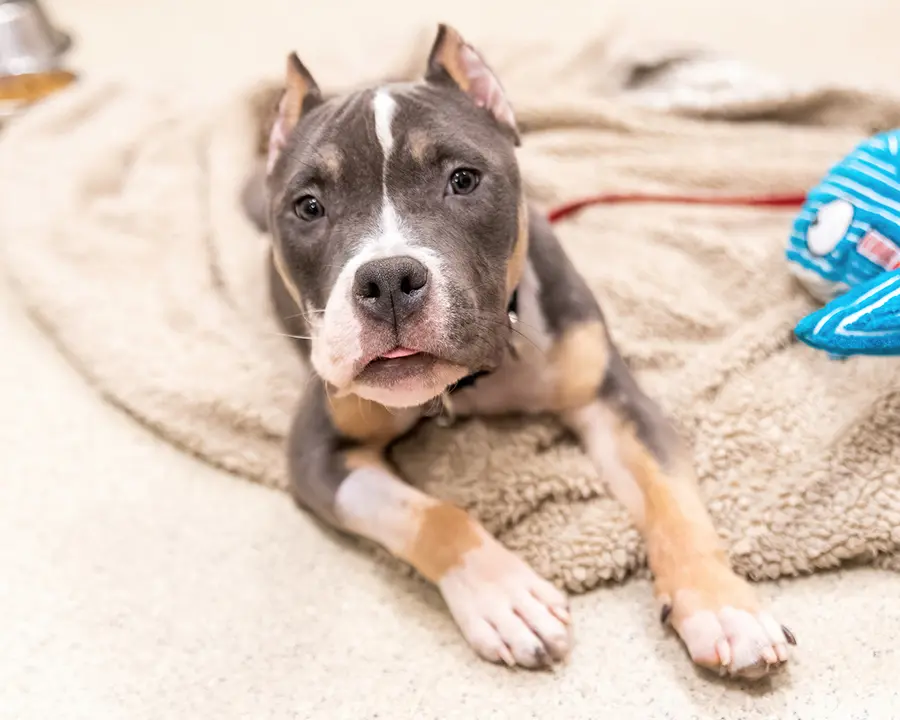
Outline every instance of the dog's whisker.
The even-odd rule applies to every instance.
[[[300,317],[307,319],[309,314],[322,314],[326,311],[323,309],[308,309],[310,310],[300,312],[290,315],[282,317],[285,320],[294,319]]]
[[[272,334],[287,338],[301,340],[313,340],[312,336],[305,336],[288,334],[286,333],[272,332]]]
[[[472,321],[472,324],[489,332],[497,327],[508,327],[510,331],[520,337],[532,346],[542,355],[546,356],[546,351],[537,344],[533,339],[517,328],[509,325],[498,320],[494,320],[490,318],[477,318]],[[492,325],[485,326],[480,323],[486,321]]]

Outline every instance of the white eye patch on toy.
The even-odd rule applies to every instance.
[[[823,205],[819,208],[807,231],[806,239],[808,248],[811,253],[818,256],[825,256],[834,250],[837,245],[846,235],[853,221],[854,213],[853,207],[847,200],[839,199]]]

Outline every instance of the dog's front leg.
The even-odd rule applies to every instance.
[[[565,596],[499,543],[462,509],[431,497],[403,482],[387,461],[383,452],[389,442],[410,429],[418,417],[417,411],[390,410],[356,397],[329,399],[321,385],[310,386],[295,419],[290,439],[290,470],[294,494],[299,503],[335,527],[377,542],[438,586],[463,635],[481,656],[491,661],[537,668],[564,657],[569,647],[569,615]]]
[[[584,447],[613,493],[626,505],[644,537],[664,620],[668,620],[683,640],[695,662],[720,672],[751,678],[760,677],[789,658],[787,645],[794,642],[793,636],[760,607],[751,586],[733,572],[698,491],[690,461],[677,436],[656,405],[640,389],[614,348],[598,399],[577,410],[564,413],[563,418],[578,435]]]

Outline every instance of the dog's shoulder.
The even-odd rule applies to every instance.
[[[566,253],[547,218],[532,208],[529,213],[529,263],[536,280],[536,299],[548,331],[558,338],[574,326],[590,323],[604,324],[603,314],[599,304],[586,282]]]

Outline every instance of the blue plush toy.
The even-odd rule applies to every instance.
[[[900,355],[900,133],[899,129],[877,135],[860,144],[843,160],[832,168],[819,185],[810,192],[793,226],[786,253],[791,270],[816,298],[826,303],[824,307],[802,319],[795,328],[796,337],[809,345],[839,357],[861,354],[872,355]]]

